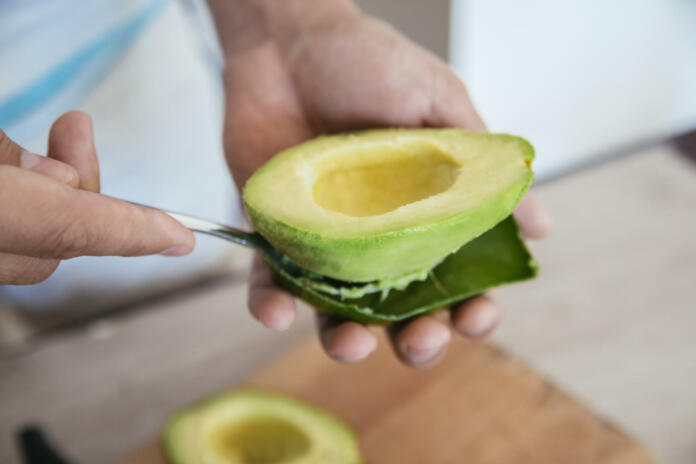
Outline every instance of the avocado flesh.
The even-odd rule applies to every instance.
[[[340,297],[344,299],[356,299],[369,294],[381,293],[385,298],[391,290],[402,290],[406,288],[413,282],[426,280],[432,270],[420,271],[393,278],[388,278],[376,281],[364,283],[357,283],[341,281],[337,281],[318,274],[310,273],[304,270],[305,276],[298,279],[304,287],[318,292]]]
[[[273,245],[301,267],[325,276],[347,282],[365,282],[398,280],[407,275],[423,275],[450,254],[497,224],[510,214],[533,179],[530,167],[534,150],[525,140],[514,136],[475,133],[454,129],[385,129],[318,138],[287,150],[276,156],[250,178],[244,190],[244,201],[255,229]]]
[[[348,426],[326,413],[290,398],[270,393],[255,391],[239,391],[218,396],[174,415],[166,425],[164,440],[166,454],[171,464],[282,464],[323,464],[329,462],[339,464],[357,464],[361,462],[356,439],[352,431]]]

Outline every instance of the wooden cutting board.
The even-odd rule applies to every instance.
[[[363,453],[369,464],[580,464],[639,464],[655,462],[642,446],[616,427],[561,391],[521,362],[494,345],[486,342],[460,340],[453,342],[443,362],[431,370],[418,371],[403,367],[397,363],[385,340],[381,340],[380,349],[359,365],[345,366],[329,360],[314,340],[306,342],[250,378],[245,384],[291,395],[332,412],[352,425],[358,432]],[[152,443],[120,464],[165,464],[158,443]]]

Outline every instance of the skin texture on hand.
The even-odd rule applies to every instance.
[[[194,244],[193,234],[182,225],[163,213],[99,194],[99,171],[90,117],[82,112],[69,112],[57,119],[50,131],[47,158],[28,152],[13,142],[4,132],[0,131],[0,219],[0,284],[33,284],[43,281],[53,273],[61,260],[83,255],[102,256],[106,255],[137,256],[151,254],[182,255],[192,251]]]
[[[242,187],[252,173],[278,152],[321,134],[379,127],[455,127],[477,131],[487,130],[470,101],[465,87],[447,65],[425,50],[409,41],[383,22],[361,15],[353,9],[330,15],[323,21],[315,15],[307,25],[283,26],[280,2],[275,2],[273,11],[259,7],[257,18],[266,18],[262,34],[256,34],[253,41],[235,40],[235,46],[226,47],[226,34],[220,34],[229,61],[224,76],[227,109],[224,130],[224,142],[228,163],[238,187]],[[450,326],[465,336],[481,336],[490,332],[499,321],[499,309],[487,296],[479,296],[460,303],[450,310],[417,318],[388,328],[396,355],[406,364],[416,367],[430,366],[442,356],[451,337]],[[266,326],[278,330],[288,329],[295,317],[295,300],[274,285],[269,271],[261,259],[255,259],[250,280],[249,307],[252,314]],[[318,314],[320,337],[328,354],[338,361],[353,362],[363,359],[376,348],[376,337],[370,328]],[[515,213],[524,234],[530,238],[541,238],[550,230],[550,217],[531,195],[527,195]],[[211,1],[218,29],[226,28],[222,12]],[[256,4],[268,6],[268,2],[258,0]]]

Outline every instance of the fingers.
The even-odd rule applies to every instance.
[[[445,311],[432,315],[422,316],[401,324],[395,324],[387,328],[395,352],[398,358],[407,365],[417,368],[428,367],[438,362],[444,354],[451,337],[450,326],[443,320],[449,316]],[[255,255],[250,276],[248,304],[250,311],[254,317],[267,327],[276,330],[286,330],[296,318],[296,307],[294,297],[274,285],[271,272],[260,256]],[[317,318],[320,340],[327,354],[336,361],[350,363],[361,361],[370,355],[377,347],[377,337],[369,328],[356,322],[349,321],[317,312]],[[497,326],[499,319],[498,307],[484,295],[464,301],[452,309],[451,321],[454,328],[460,333],[466,336],[476,337],[486,335]]]
[[[73,111],[63,115],[54,122],[49,135],[48,157],[38,155],[25,150],[11,140],[4,132],[0,131],[0,163],[23,168],[43,175],[76,188],[95,192],[99,192],[99,168],[93,141],[93,132],[90,117],[85,113]]]
[[[317,319],[321,342],[327,354],[336,361],[347,363],[351,363],[359,361],[365,358],[377,348],[377,337],[365,326],[352,321],[347,322],[325,314],[317,313]]]
[[[436,319],[434,315],[418,317],[403,324],[396,324],[388,328],[391,342],[397,357],[404,363],[412,367],[419,368],[429,367],[439,361],[444,354],[451,337],[450,328],[444,323]]]
[[[452,334],[446,320],[449,314],[445,311],[431,315],[418,317],[405,323],[395,324],[387,328],[393,348],[397,356],[404,364],[416,368],[424,368],[436,364],[444,355]],[[377,338],[368,328],[355,322],[347,322],[337,318],[319,313],[318,318],[321,342],[327,354],[337,361],[349,363],[360,361],[368,356],[377,348]],[[497,325],[500,317],[498,307],[488,298],[482,295],[465,301],[452,309],[451,321],[454,328],[463,335],[471,337],[487,336]]]
[[[272,279],[271,271],[259,255],[255,255],[253,260],[249,283],[248,307],[252,315],[266,327],[277,330],[285,330],[290,327],[296,316],[296,304],[293,296],[275,286]],[[342,322],[323,314],[317,314],[321,342],[329,356],[338,361],[348,363],[358,361],[368,356],[377,346],[377,338],[369,329],[355,322]]]
[[[8,165],[17,167],[38,173],[76,188],[79,182],[77,171],[73,168],[65,163],[32,153],[25,150],[8,137],[1,129],[0,132],[0,165]]]
[[[296,316],[296,304],[293,296],[275,286],[270,270],[259,255],[255,255],[253,260],[249,283],[248,307],[252,315],[266,327],[277,330],[284,330],[290,327]],[[367,328],[355,322],[342,322],[319,313],[317,317],[320,333],[320,339],[327,353],[335,360],[348,363],[358,361],[368,356],[377,346],[376,336]]]
[[[59,264],[59,260],[35,258],[4,253],[0,253],[0,285],[29,285],[41,282],[47,279],[55,270]]]
[[[417,368],[429,367],[435,364],[443,357],[451,337],[450,327],[447,322],[448,312],[444,311],[426,316],[421,316],[401,324],[396,324],[388,328],[391,342],[397,357],[406,365]],[[478,337],[490,333],[497,325],[499,321],[499,309],[490,299],[483,295],[472,298],[461,303],[451,310],[451,324],[460,334],[471,337]]]
[[[0,222],[0,252],[44,258],[69,258],[81,255],[102,256],[106,255],[135,256],[159,253],[170,255],[182,255],[192,251],[194,244],[193,233],[164,213],[94,193],[74,189],[31,172],[9,166],[0,166],[0,217],[11,219]]]
[[[469,337],[478,337],[486,335],[493,331],[498,324],[500,319],[500,313],[498,307],[494,302],[484,295],[480,295],[461,302],[451,310],[451,322],[453,327],[461,334]]]
[[[552,220],[550,215],[546,209],[538,202],[531,192],[527,192],[513,213],[518,222],[523,235],[528,238],[535,239],[539,239],[545,237],[552,230]]]
[[[271,272],[261,257],[257,253],[253,260],[249,283],[248,307],[252,315],[266,327],[277,330],[284,330],[290,327],[296,316],[296,305],[294,297],[290,294],[278,288],[273,282]],[[358,361],[368,356],[377,346],[377,338],[369,329],[355,322],[344,322],[318,312],[317,317],[321,342],[329,356],[338,361],[348,363]]]
[[[70,187],[77,188],[79,184],[79,177],[77,171],[72,167],[59,161],[29,152],[23,150],[20,157],[20,167],[51,178],[55,180],[70,186]]]
[[[296,304],[293,296],[275,286],[272,279],[271,271],[259,255],[255,254],[252,265],[249,282],[248,306],[252,315],[266,327],[276,330],[286,330],[294,322],[296,315]]]
[[[95,192],[99,190],[99,172],[89,117],[85,113],[73,112],[65,114],[54,123],[49,139],[49,158],[25,151],[0,130],[0,217],[8,219],[0,223],[0,284],[33,284],[43,281],[55,271],[61,258],[68,258],[80,255],[116,255],[133,256],[156,253],[171,255],[182,255],[192,250],[194,242],[192,233],[177,222],[163,213],[92,193],[74,190],[78,188]]]
[[[50,130],[48,145],[48,156],[53,159],[58,160],[74,168],[79,176],[79,188],[97,193],[100,187],[99,174],[99,166],[95,149],[91,119],[85,112],[71,111],[63,115],[56,120]]]

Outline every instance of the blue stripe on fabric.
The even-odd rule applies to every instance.
[[[0,127],[4,128],[17,122],[35,111],[66,88],[77,76],[86,71],[97,58],[108,56],[112,58],[111,62],[115,63],[120,54],[137,38],[139,34],[165,3],[168,0],[155,0],[132,20],[111,30],[106,35],[77,52],[64,62],[42,77],[27,86],[16,95],[0,104]]]

